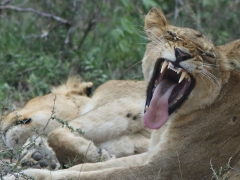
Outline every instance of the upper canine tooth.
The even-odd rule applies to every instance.
[[[168,65],[168,63],[169,62],[165,61],[164,62],[162,65],[160,73],[162,73]]]
[[[168,64],[168,70],[170,68],[171,70],[172,64],[170,61]]]
[[[182,73],[178,83],[181,83],[183,79],[184,79],[187,74],[187,72],[186,71],[182,71]]]

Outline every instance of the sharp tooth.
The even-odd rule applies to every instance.
[[[178,74],[183,70],[180,68],[178,68],[177,73]]]
[[[146,105],[145,110],[147,111],[149,107],[149,106]]]
[[[187,74],[187,72],[186,71],[182,71],[182,73],[178,83],[181,83],[184,78]]]
[[[177,100],[181,99],[183,95],[182,95],[178,97]]]
[[[184,77],[189,81],[191,80],[189,74],[188,74]]]
[[[172,65],[170,61],[168,64],[168,70],[170,68],[171,70]]]
[[[160,73],[162,73],[168,65],[168,62],[166,61],[164,61],[163,65],[162,65]]]
[[[152,94],[155,90],[155,86],[152,90]]]

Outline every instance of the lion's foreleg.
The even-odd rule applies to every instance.
[[[24,174],[30,177],[33,177],[39,180],[70,179],[74,179],[85,180],[89,179],[93,180],[97,179],[101,180],[110,179],[118,180],[133,179],[147,179],[148,175],[153,180],[156,176],[156,172],[152,171],[150,166],[144,163],[147,157],[147,153],[143,153],[145,154],[136,155],[109,161],[98,163],[90,163],[82,165],[78,165],[71,168],[70,169],[54,171],[35,169],[29,169],[22,172]],[[89,172],[85,171],[89,170]]]
[[[126,157],[119,158],[117,159],[113,159],[105,162],[93,163],[89,163],[77,165],[72,167],[66,170],[74,170],[83,172],[84,171],[91,171],[107,169],[120,167],[129,166],[135,166],[144,164],[144,161],[145,163],[147,157],[147,153],[141,153],[143,154],[134,155]]]
[[[62,179],[83,180],[114,180],[128,180],[132,179],[143,180],[157,179],[160,177],[150,166],[144,165],[140,165],[138,166],[128,166],[124,167],[107,169],[88,172],[77,171],[75,170],[71,170],[66,171],[66,170],[53,171],[34,169],[24,170],[26,171],[22,172],[30,177],[33,177],[39,180],[53,180]],[[8,180],[7,177],[6,180]]]
[[[70,163],[77,164],[87,162],[98,162],[102,157],[103,155],[105,160],[109,159],[111,157],[105,151],[100,153],[99,150],[91,140],[88,140],[83,137],[79,135],[76,135],[69,130],[70,129],[62,128],[58,128],[49,134],[48,142],[49,144],[54,150],[60,162],[64,164]]]

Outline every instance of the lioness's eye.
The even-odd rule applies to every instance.
[[[17,124],[26,124],[30,123],[32,119],[31,118],[27,118],[25,119],[24,119],[20,121],[17,122]]]
[[[206,55],[212,58],[215,58],[217,56],[213,53],[209,52],[204,52],[205,54]]]
[[[176,37],[177,37],[176,33],[175,33],[171,31],[167,31],[171,36]]]

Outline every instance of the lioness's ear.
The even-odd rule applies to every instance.
[[[92,88],[93,84],[92,82],[88,82],[86,87],[85,91],[88,97],[90,96],[92,92]]]
[[[225,55],[227,60],[226,64],[227,64],[229,70],[240,70],[240,40],[236,40],[234,41],[221,46],[218,46],[218,47]]]
[[[151,40],[162,34],[164,34],[164,30],[165,28],[168,24],[164,14],[162,11],[155,7],[153,8],[152,8],[146,16],[145,19],[145,23],[144,27],[146,35],[148,36],[149,40]]]
[[[167,25],[168,24],[164,14],[161,10],[155,7],[151,9],[148,13],[145,18],[145,29],[157,28],[161,28]]]

